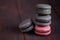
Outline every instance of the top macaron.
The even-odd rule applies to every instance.
[[[37,4],[36,6],[37,10],[36,10],[38,14],[51,14],[51,6],[47,4]]]

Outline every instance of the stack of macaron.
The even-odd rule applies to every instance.
[[[37,13],[37,14],[34,21],[35,25],[35,31],[34,32],[38,35],[49,35],[51,32],[51,26],[50,28],[51,20],[51,15],[50,17],[51,11],[51,6],[47,4],[37,4],[36,8],[37,7],[36,11]]]
[[[33,24],[31,19],[26,19],[20,23],[19,28],[21,32],[27,32],[32,30],[33,28]]]
[[[37,4],[37,6],[36,7],[37,9],[36,9],[37,15],[35,16],[35,18],[32,23],[32,21],[31,19],[26,19],[26,20],[24,20],[19,24],[19,28],[21,32],[28,32],[31,31],[34,28],[35,30],[34,30],[35,34],[37,34],[37,35],[49,35],[51,33],[51,27],[50,27],[50,24],[51,24],[51,15],[50,14],[51,14],[51,6],[47,4]],[[34,22],[34,24],[33,23]],[[35,25],[34,25],[35,24]]]

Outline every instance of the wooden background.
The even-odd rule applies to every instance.
[[[59,4],[60,1],[58,0],[53,1],[55,0],[0,0],[0,40],[60,40],[60,4],[59,6],[60,2]],[[50,4],[52,7],[52,14],[51,12],[52,20],[52,24],[51,25],[52,31],[51,35],[47,36],[39,36],[35,34],[34,34],[33,30],[27,33],[21,33],[18,28],[19,23],[21,23],[24,19],[31,18],[33,19],[35,16],[35,5],[39,3],[43,3]]]

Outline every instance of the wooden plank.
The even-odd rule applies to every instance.
[[[19,40],[25,40],[24,35],[23,33],[19,33],[18,35],[20,36],[18,36]]]
[[[8,26],[8,27],[16,27],[18,25],[18,23],[20,23],[20,20],[19,20],[20,18],[19,19],[18,12],[17,12],[16,4],[15,3],[14,0],[9,0],[8,2],[7,0],[5,1],[5,2],[4,1],[1,1],[2,2],[1,4],[1,7],[0,8],[1,8],[0,10],[2,11],[0,12],[0,24],[1,24],[0,27],[3,27],[3,28]],[[7,1],[7,2],[6,1]],[[4,2],[4,3],[3,2]]]
[[[0,33],[0,40],[24,40],[24,36],[23,33],[20,32],[16,30],[13,31],[13,30],[8,29],[3,31]]]
[[[52,33],[51,35],[47,36],[40,36],[33,33],[34,34],[28,33],[24,33],[25,39],[26,40],[59,40],[60,38],[59,39],[60,35],[60,34]]]
[[[54,39],[54,37],[52,37],[53,35],[49,35],[49,36],[40,36],[35,34],[33,31],[27,33],[24,33],[24,38],[25,38],[25,40],[49,40],[52,39],[53,40]],[[52,38],[53,38],[53,39]]]

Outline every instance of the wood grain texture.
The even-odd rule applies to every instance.
[[[0,9],[1,7],[0,11],[1,9],[0,16],[0,25],[1,29],[7,27],[16,27],[20,21],[20,19],[18,15],[18,12],[16,6],[15,0],[4,0],[6,1],[2,0],[0,1],[1,3]]]

